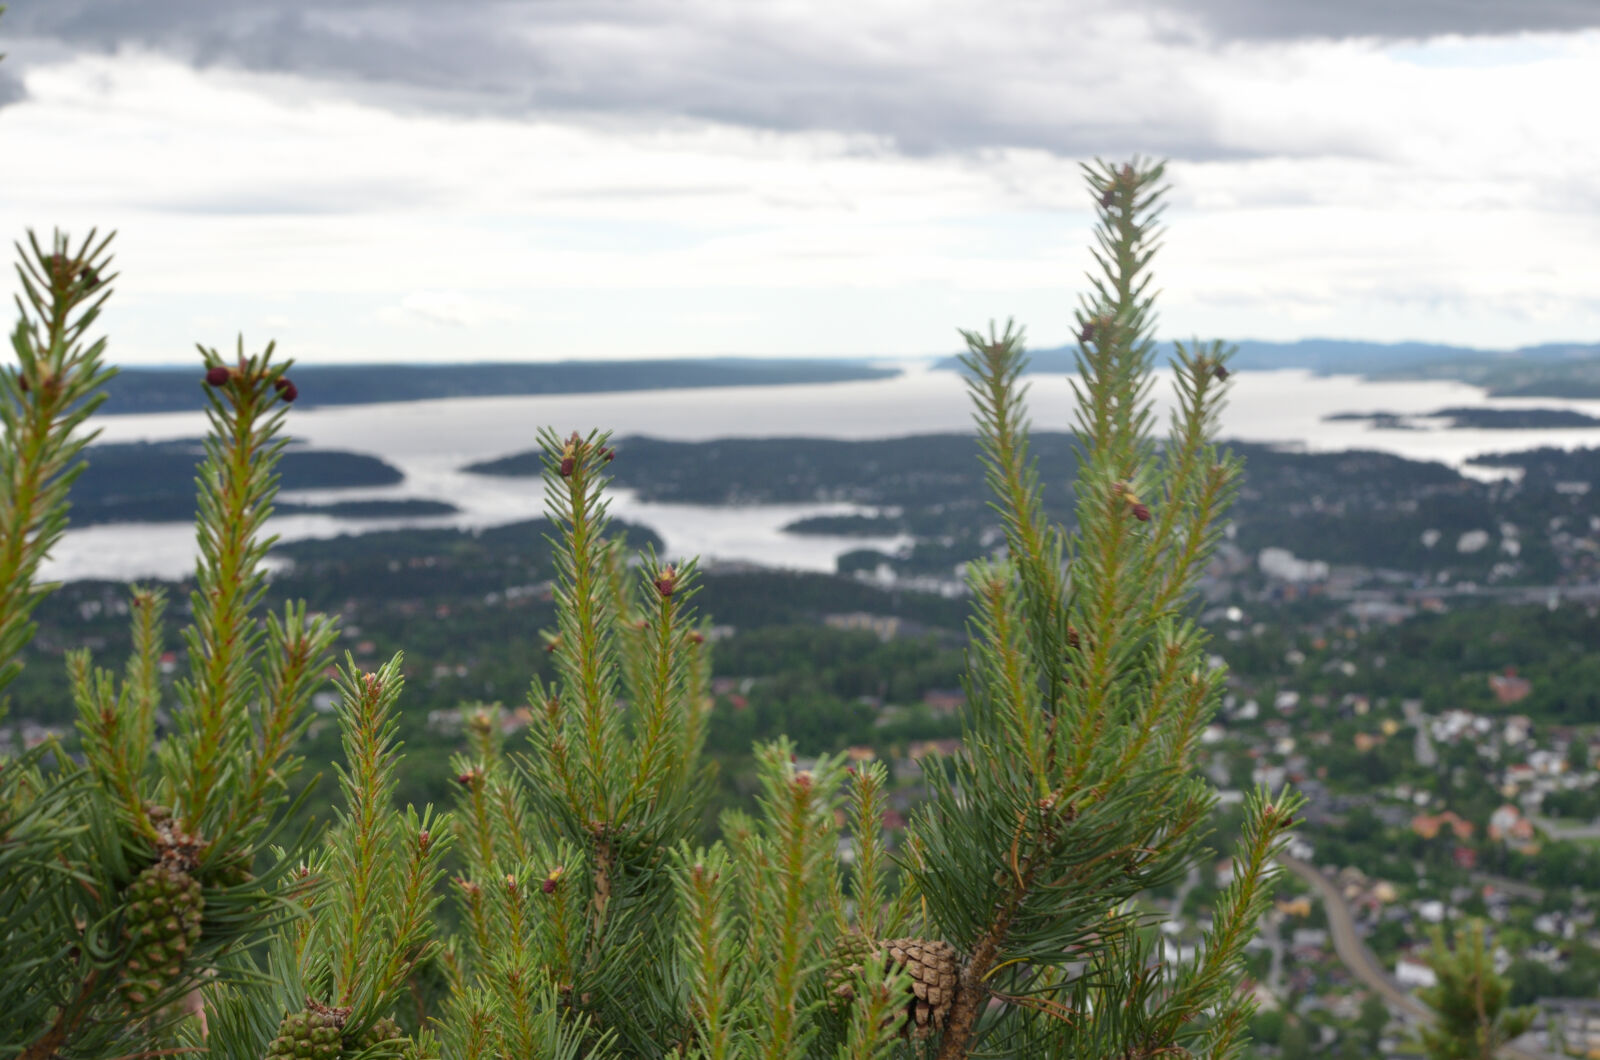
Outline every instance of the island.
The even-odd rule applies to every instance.
[[[118,522],[191,522],[195,515],[196,468],[205,455],[199,438],[157,442],[110,443],[91,446],[85,453],[86,467],[72,489],[71,523],[76,526]],[[291,445],[283,454],[278,467],[282,490],[328,489],[395,485],[404,479],[399,469],[374,456],[338,450],[317,450]],[[282,500],[274,506],[279,513],[324,514],[342,518],[386,518],[452,514],[457,509],[447,502],[424,499],[398,498],[313,504]]]
[[[1349,421],[1368,421],[1374,429],[1422,430],[1417,420],[1446,420],[1444,429],[1478,429],[1507,430],[1600,427],[1600,418],[1572,409],[1530,408],[1451,407],[1424,413],[1398,413],[1386,411],[1337,413],[1323,417],[1326,422]]]

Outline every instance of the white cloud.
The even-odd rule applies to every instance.
[[[484,323],[515,320],[519,315],[514,307],[455,291],[418,291],[406,295],[398,304],[379,309],[375,316],[383,323],[405,325],[419,322],[456,327],[473,327]]]
[[[194,68],[154,54],[127,52],[29,64],[27,101],[0,109],[0,139],[29,165],[8,171],[0,229],[118,227],[122,282],[107,318],[118,358],[161,362],[252,319],[275,331],[294,323],[294,356],[348,359],[438,358],[435,327],[464,328],[474,357],[646,356],[709,353],[925,353],[953,348],[955,328],[1015,313],[1041,345],[1064,340],[1087,259],[1089,215],[1075,159],[1036,146],[906,155],[882,135],[845,131],[775,131],[673,116],[464,117],[370,105],[298,76]],[[1434,66],[1418,60],[1460,46],[1447,41],[1398,49],[1364,41],[1198,47],[1136,18],[1090,21],[1068,63],[1060,40],[1035,27],[964,23],[974,61],[956,70],[955,30],[904,20],[905,52],[854,56],[890,79],[948,61],[955,92],[1010,46],[1022,53],[995,85],[993,114],[1069,127],[1086,143],[1120,123],[1161,133],[1191,121],[1218,155],[1175,162],[1167,248],[1158,260],[1165,331],[1288,339],[1308,333],[1501,345],[1595,337],[1600,327],[1600,142],[1589,134],[1584,100],[1600,95],[1600,34],[1545,35],[1501,63],[1483,48]],[[889,9],[878,8],[859,48],[883,51]]]

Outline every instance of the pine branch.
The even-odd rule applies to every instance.
[[[604,536],[607,504],[602,497],[605,434],[582,438],[575,432],[564,441],[547,427],[539,434],[545,450],[547,507],[562,530],[560,540],[554,540],[559,578],[555,593],[561,630],[552,647],[561,674],[564,693],[561,703],[575,724],[578,756],[573,794],[582,800],[569,808],[580,820],[612,820],[616,802],[612,766],[618,759],[622,735],[615,705],[615,650],[611,633],[615,617],[607,601]]]
[[[17,272],[24,291],[17,301],[20,318],[11,336],[19,367],[0,372],[0,550],[0,689],[21,670],[17,657],[35,630],[29,615],[52,587],[33,584],[40,563],[66,530],[67,491],[83,467],[80,454],[97,433],[79,429],[105,397],[99,388],[115,373],[101,364],[107,340],[102,338],[85,348],[83,338],[110,294],[109,235],[97,243],[93,230],[74,253],[65,235],[54,234],[48,254],[30,230],[28,251],[19,246]]]
[[[1057,704],[1065,692],[1067,653],[1071,637],[1066,621],[1066,588],[1061,572],[1063,546],[1059,529],[1045,521],[1034,462],[1029,457],[1029,427],[1023,405],[1028,388],[1018,385],[1027,363],[1022,351],[1023,335],[1008,322],[1004,334],[984,337],[975,332],[961,332],[970,350],[960,358],[973,380],[968,392],[974,406],[987,481],[996,499],[990,503],[1002,516],[1011,560],[1024,574],[1021,581],[1032,628],[1033,653],[1043,667],[1045,703]]]
[[[720,846],[692,852],[686,844],[677,851],[676,879],[684,926],[680,934],[680,959],[685,966],[688,985],[688,1006],[695,1024],[697,1054],[707,1060],[730,1060],[741,1055],[741,1006],[737,1003],[735,978],[743,932],[731,910],[734,879],[725,849]]]
[[[881,938],[885,929],[899,926],[886,921],[888,884],[886,873],[890,863],[890,856],[884,842],[883,821],[887,806],[887,771],[881,762],[868,762],[853,771],[853,782],[850,786],[851,833],[856,853],[853,864],[851,897],[856,911],[856,928],[869,939]]]
[[[259,535],[278,485],[274,469],[286,442],[279,438],[284,417],[283,367],[272,365],[273,343],[260,355],[245,356],[241,337],[236,365],[225,365],[215,350],[199,348],[207,365],[206,390],[211,431],[197,482],[199,487],[197,535],[200,547],[196,589],[191,595],[195,623],[185,631],[192,677],[178,686],[186,708],[175,718],[180,735],[164,757],[176,790],[181,815],[189,827],[219,833],[233,806],[217,804],[224,794],[218,790],[231,763],[244,756],[253,729],[247,712],[262,688],[254,669],[263,636],[251,613],[266,590],[262,563],[275,538]]]

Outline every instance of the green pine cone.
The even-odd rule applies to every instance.
[[[200,885],[181,868],[168,862],[161,862],[146,869],[126,888],[123,933],[130,945],[119,988],[127,1005],[137,1008],[147,1004],[173,984],[182,975],[184,958],[200,937],[204,901]]]
[[[310,1008],[286,1016],[280,1023],[277,1036],[270,1043],[266,1054],[267,1060],[278,1058],[298,1060],[339,1060],[342,1052],[342,1036],[343,1014],[335,1010]]]
[[[391,1043],[389,1051],[397,1053],[406,1060],[416,1060],[417,1052],[415,1043],[406,1037],[398,1022],[388,1016],[376,1020],[373,1025],[360,1035],[346,1039],[346,1052],[356,1054],[383,1043]]]
[[[837,939],[830,958],[828,975],[825,984],[829,1006],[836,1010],[843,1010],[855,997],[866,962],[873,956],[878,947],[864,935],[856,931],[848,931]]]

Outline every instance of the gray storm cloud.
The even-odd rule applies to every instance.
[[[14,9],[0,27],[23,43],[30,39],[81,50],[151,49],[199,66],[224,65],[335,80],[361,99],[384,106],[520,116],[561,111],[647,122],[691,117],[779,131],[819,130],[872,137],[898,151],[920,154],[1008,147],[1036,148],[1067,156],[1144,151],[1193,160],[1256,154],[1222,135],[1211,103],[1190,88],[1173,54],[1230,40],[1494,34],[1600,26],[1600,5],[1590,0],[1441,0],[1413,3],[1371,0],[1188,0],[1180,5],[1144,0],[1143,20],[1106,0],[1047,5],[931,3],[920,20],[870,4],[730,5],[684,0],[546,0],[534,4],[457,0],[446,6],[401,0],[384,3],[332,0],[289,6],[258,0],[171,0],[158,4],[106,3],[101,0],[53,0]],[[1305,153],[1359,154],[1359,145],[1329,142],[1304,144]]]

